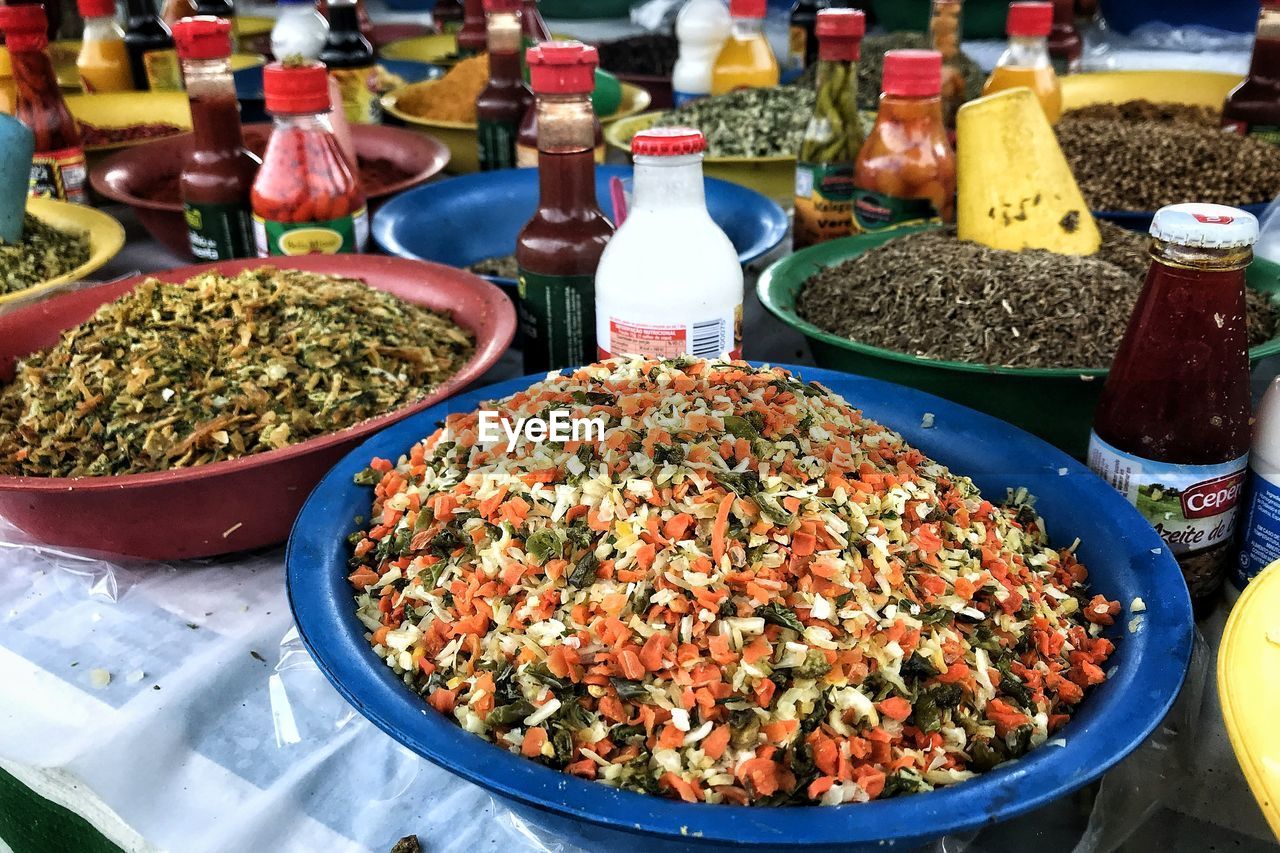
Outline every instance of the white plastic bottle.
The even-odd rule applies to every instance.
[[[282,59],[298,54],[308,60],[317,60],[330,34],[328,22],[318,11],[315,0],[278,0],[280,9],[279,16],[271,31],[270,40],[273,55]]]
[[[678,14],[675,28],[679,46],[678,58],[672,73],[673,98],[676,106],[710,94],[712,69],[721,48],[731,32],[731,18],[724,0],[689,0]]]
[[[1236,565],[1230,571],[1226,588],[1228,598],[1233,601],[1252,578],[1280,557],[1280,377],[1276,377],[1264,395],[1256,416],[1249,466],[1247,499],[1241,527],[1242,534],[1240,551]]]
[[[707,145],[701,132],[690,128],[655,128],[638,133],[631,142],[634,165],[634,193],[629,215],[609,242],[600,261],[595,280],[597,341],[601,358],[633,353],[654,357],[741,355],[743,275],[735,248],[707,211],[702,172],[702,155]]]

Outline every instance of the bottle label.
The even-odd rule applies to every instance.
[[[1269,143],[1280,146],[1280,126],[1272,125],[1254,125],[1241,121],[1228,120],[1223,123],[1223,129],[1244,136],[1252,136]]]
[[[253,257],[257,251],[251,216],[242,206],[236,204],[184,203],[184,212],[192,253],[198,259],[211,261]]]
[[[589,363],[596,356],[595,286],[594,275],[546,275],[530,272],[521,268],[518,279],[518,310],[522,334],[526,369],[533,371],[552,370]]]
[[[900,198],[873,190],[855,188],[852,193],[853,227],[856,231],[873,231],[908,222],[933,219],[939,215],[931,200],[924,198]]]
[[[321,222],[280,222],[253,215],[255,243],[258,257],[351,253],[357,253],[363,250],[368,236],[368,226],[366,210],[362,208],[353,214]]]
[[[30,174],[29,195],[33,196],[60,199],[83,204],[88,202],[85,184],[87,172],[84,150],[78,146],[47,152],[38,152],[33,156]]]
[[[516,168],[535,168],[539,165],[537,147],[517,143],[516,150]],[[597,165],[602,165],[605,161],[606,150],[603,144],[594,149],[594,160]]]
[[[598,324],[598,356],[603,359],[618,355],[638,355],[656,358],[674,358],[684,355],[711,359],[726,355],[735,358],[741,357],[741,330],[742,306],[739,304],[721,316],[687,324],[655,324],[629,321],[612,316]]]
[[[804,67],[807,50],[808,35],[804,26],[792,25],[789,30],[788,51],[788,65],[793,68],[799,69]]]
[[[853,164],[814,164],[801,162],[796,171],[794,245],[799,248],[850,235],[854,231],[853,214]]]
[[[1252,471],[1249,477],[1249,496],[1245,517],[1242,524],[1243,536],[1241,551],[1231,573],[1232,584],[1242,591],[1249,581],[1274,561],[1280,558],[1280,486]]]
[[[673,92],[673,104],[676,108],[685,104],[708,97],[708,93],[694,93],[675,90]]]
[[[377,91],[377,72],[373,66],[352,68],[337,68],[329,70],[330,76],[337,84],[341,97],[345,116],[351,124],[376,124],[381,121],[382,113],[381,106]]]
[[[517,132],[518,128],[515,123],[480,120],[477,127],[478,155],[480,170],[487,171],[508,168],[513,168],[516,164]]]
[[[1247,454],[1229,462],[1213,465],[1182,465],[1154,461],[1125,452],[1104,441],[1094,431],[1091,435],[1088,454],[1089,467],[1126,497],[1162,536],[1175,556],[1181,557],[1214,548],[1230,541],[1236,525],[1236,519],[1248,459]]]
[[[182,91],[183,85],[179,61],[175,49],[163,49],[146,52],[143,56],[143,61],[149,89],[153,91]]]

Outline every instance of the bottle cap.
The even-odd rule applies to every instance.
[[[43,50],[48,44],[47,30],[48,21],[43,4],[0,5],[0,32],[4,33],[7,48],[12,51],[24,51]]]
[[[512,13],[521,11],[522,5],[521,0],[484,0],[483,5],[486,13]]]
[[[1053,4],[1049,2],[1014,2],[1009,4],[1006,31],[1010,37],[1046,37],[1052,28],[1053,18]]]
[[[95,17],[114,17],[116,10],[114,0],[77,0],[77,7],[82,17],[86,18]]]
[[[1259,226],[1256,217],[1251,213],[1229,206],[1207,203],[1181,203],[1160,208],[1154,216],[1150,229],[1150,235],[1157,240],[1182,246],[1206,248],[1235,248],[1251,246],[1258,240]]]
[[[177,53],[181,59],[200,60],[227,58],[233,53],[230,36],[231,25],[228,20],[210,16],[185,17],[175,22],[171,27]]]
[[[822,9],[817,14],[815,32],[819,40],[820,59],[831,61],[857,61],[860,57],[860,49],[861,41],[866,31],[866,19],[864,11],[851,9]]]
[[[265,104],[267,111],[276,114],[318,113],[329,111],[331,104],[329,95],[327,70],[323,63],[313,62],[297,65],[286,65],[279,62],[273,62],[265,67],[263,74]]]
[[[687,127],[665,127],[648,129],[638,132],[631,140],[631,154],[639,156],[676,156],[700,153],[706,151],[706,139],[700,130]]]
[[[577,41],[550,41],[528,48],[526,56],[530,72],[531,88],[538,94],[588,94],[593,91],[595,83],[595,70],[599,62],[597,49]]]
[[[730,0],[730,13],[732,17],[761,19],[766,16],[767,8],[767,0]]]
[[[884,54],[882,78],[882,90],[885,95],[908,97],[931,97],[940,95],[942,60],[941,54],[931,50],[901,49],[888,51]]]

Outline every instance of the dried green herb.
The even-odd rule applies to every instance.
[[[470,265],[467,269],[478,275],[514,279],[518,277],[518,266],[514,254],[510,255],[487,258]]]
[[[472,336],[444,317],[355,280],[263,267],[230,278],[210,273],[174,285],[150,279],[66,333],[52,350],[31,355],[19,365],[14,381],[0,392],[0,473],[34,476],[99,476],[183,468],[272,450],[353,425],[422,397],[462,366],[473,350]]]
[[[811,82],[808,87],[786,86],[767,89],[747,89],[697,100],[662,115],[656,122],[656,126],[689,126],[701,130],[707,139],[707,157],[759,157],[795,155],[799,151],[802,138],[816,104],[816,95]]]
[[[87,262],[90,256],[88,233],[77,231],[64,231],[43,222],[30,214],[25,214],[22,235],[19,242],[12,244],[0,243],[0,294],[23,290],[65,274]]]

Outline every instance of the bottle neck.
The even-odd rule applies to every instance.
[[[519,85],[523,79],[518,53],[513,52],[505,53],[489,52],[489,78],[491,83],[507,86]]]
[[[359,20],[356,5],[352,3],[336,4],[332,2],[329,6],[329,23],[331,32],[350,37],[358,37],[360,33]]]
[[[1252,55],[1249,77],[1269,81],[1280,79],[1280,8],[1264,6],[1260,13]]]
[[[638,156],[634,158],[634,193],[632,207],[634,213],[659,212],[676,208],[706,209],[701,155],[693,154],[677,156]]]
[[[123,37],[123,32],[113,17],[105,16],[97,16],[84,19],[83,41],[92,41],[118,40]]]
[[[130,25],[137,23],[141,24],[153,19],[158,20],[159,16],[157,15],[155,7],[151,0],[126,0],[126,11]]]
[[[320,113],[273,114],[273,124],[276,129],[285,130],[296,130],[307,132],[332,134],[335,132],[327,111]]]
[[[244,144],[239,111],[229,58],[205,60],[183,60],[182,67],[188,95],[192,105],[191,114],[195,147],[201,150],[227,152],[243,148]]]
[[[759,37],[763,37],[763,20],[759,18],[735,17],[732,20],[731,31],[734,38],[741,40]]]
[[[522,14],[518,12],[498,12],[487,14],[487,47],[491,57],[508,54],[518,57],[522,44]]]
[[[1153,261],[1167,267],[1213,273],[1242,270],[1249,265],[1253,257],[1252,248],[1247,246],[1227,249],[1215,249],[1182,245],[1153,239],[1150,253]]]
[[[553,95],[541,94],[537,98],[536,107],[538,148],[540,152],[560,154],[594,150],[596,141],[595,126],[595,117],[589,94]]]
[[[1009,38],[1009,45],[998,61],[998,66],[1012,67],[1035,68],[1049,66],[1050,62],[1047,46],[1047,38],[1043,36],[1014,36]]]

